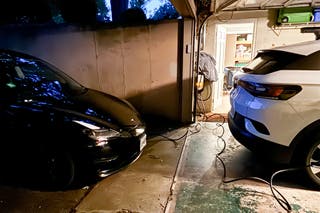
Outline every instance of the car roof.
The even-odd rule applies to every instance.
[[[267,51],[281,51],[288,52],[296,54],[304,55],[306,56],[311,54],[315,52],[320,50],[320,40],[311,40],[313,41],[308,41],[294,44],[283,46],[277,47],[270,49],[266,50],[262,50],[262,52]]]
[[[19,56],[17,57],[31,58],[35,58],[35,57],[29,54],[19,51],[17,51],[9,49],[1,49],[0,47],[0,56],[3,55],[10,55],[11,57],[15,57]]]

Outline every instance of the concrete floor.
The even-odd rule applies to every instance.
[[[241,177],[259,177],[268,181],[274,172],[285,167],[281,165],[276,165],[259,159],[237,142],[231,135],[226,124],[219,126],[220,122],[199,122],[190,126],[177,128],[165,127],[149,134],[147,146],[139,159],[119,172],[96,183],[76,189],[63,192],[45,192],[12,185],[0,184],[0,212],[56,212],[103,213],[107,212],[124,213],[140,212],[151,213],[163,212],[167,213],[206,212],[286,212],[272,195],[269,185],[261,182],[247,179],[229,183],[222,183],[223,171],[222,165],[215,156],[223,149],[225,140],[226,147],[223,153],[219,155],[226,167],[226,180]],[[298,181],[294,173],[285,173],[274,179],[274,185],[289,202],[293,212],[306,212],[311,213],[320,212],[320,192],[306,187],[304,183]],[[181,137],[187,133],[188,137]]]
[[[220,126],[220,122],[201,122],[201,132],[187,138],[186,144],[177,178],[176,185],[173,197],[175,198],[167,208],[167,212],[173,212],[177,213],[188,212],[287,212],[272,195],[269,185],[260,181],[248,179],[247,177],[260,178],[269,181],[272,174],[276,171],[287,168],[285,165],[278,165],[259,159],[235,140],[228,129],[227,124]],[[320,192],[306,187],[305,183],[296,180],[296,174],[288,172],[276,177],[273,183],[275,187],[285,198],[289,202],[292,212],[320,212],[320,207],[318,203],[320,200]],[[226,145],[224,152],[218,155],[222,160],[226,168],[226,180],[232,180],[238,178],[244,177],[243,180],[227,183],[222,183],[223,175],[223,167],[220,161],[216,157],[219,152],[224,149],[224,141]]]

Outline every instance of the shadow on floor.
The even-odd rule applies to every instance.
[[[144,115],[142,116],[144,121],[145,121],[146,125],[147,136],[150,137],[152,137],[163,134],[170,131],[181,128],[187,127],[190,125],[184,124],[182,123],[177,121],[171,120],[167,118],[161,116],[153,115],[147,114],[149,115]]]

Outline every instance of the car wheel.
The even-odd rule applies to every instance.
[[[315,138],[311,139],[312,142],[306,146],[302,148],[299,145],[298,149],[300,149],[297,156],[294,156],[298,159],[294,160],[299,167],[303,167],[303,173],[304,177],[312,184],[310,185],[320,188],[320,135],[317,135]]]
[[[71,154],[65,152],[53,151],[49,151],[51,152],[47,152],[47,154],[45,157],[44,179],[46,186],[51,189],[57,189],[61,190],[66,189],[71,186],[74,181],[75,175],[75,168],[74,161],[72,158]]]

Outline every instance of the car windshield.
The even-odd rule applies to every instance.
[[[266,74],[274,72],[281,69],[287,65],[301,58],[305,57],[305,56],[297,54],[281,51],[260,51],[257,55],[247,66],[243,67],[243,71],[247,73],[254,74]]]
[[[14,70],[15,72],[15,79],[18,79],[24,82],[22,83],[37,88],[37,84],[42,86],[38,88],[42,88],[44,87],[49,88],[49,87],[53,88],[53,85],[56,89],[58,86],[62,92],[62,89],[64,94],[73,94],[71,95],[81,94],[86,91],[86,88],[64,73],[57,68],[52,65],[41,60],[17,57],[16,57]]]

